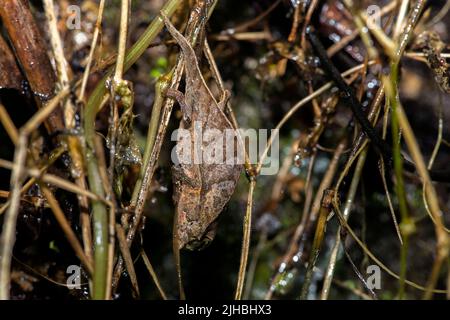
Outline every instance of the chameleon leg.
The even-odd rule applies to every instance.
[[[183,120],[189,123],[191,119],[192,109],[192,107],[186,104],[185,99],[185,97],[183,93],[175,89],[171,88],[169,88],[168,90],[167,88],[166,96],[170,98],[172,98],[176,100],[180,106],[183,116]]]
[[[227,90],[224,90],[222,93],[222,95],[220,101],[219,100],[218,105],[221,110],[225,110],[226,105],[228,102],[230,98],[231,93]]]

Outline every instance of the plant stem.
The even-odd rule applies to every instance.
[[[170,81],[172,76],[172,71],[168,74],[164,75],[159,78],[155,85],[155,100],[153,104],[152,110],[147,136],[142,165],[141,167],[141,171],[135,185],[132,196],[131,203],[131,207],[135,207],[142,184],[145,171],[149,163],[153,148],[156,138],[159,125],[160,116],[162,107],[164,103],[165,97],[164,93],[170,85]]]
[[[105,0],[101,0],[99,6],[97,19],[93,36],[87,64],[85,70],[83,74],[82,82],[79,97],[80,101],[84,101],[84,96],[87,83],[89,76],[90,70],[92,63],[93,58],[97,44],[101,26],[102,21],[105,2]]]
[[[314,270],[314,267],[317,261],[323,241],[326,228],[327,219],[330,212],[331,205],[329,199],[331,195],[326,196],[327,190],[330,186],[336,173],[339,162],[346,145],[346,141],[345,139],[340,142],[335,151],[325,174],[323,177],[316,194],[311,211],[309,221],[313,223],[317,220],[316,228],[310,257],[307,268],[303,285],[301,291],[300,299],[303,300],[307,298]]]
[[[400,123],[403,130],[409,131],[409,124],[399,100],[398,85],[399,62],[411,37],[425,5],[426,0],[418,0],[412,8],[407,23],[403,32],[399,35],[395,54],[392,55],[389,81],[385,80],[385,86],[388,98],[392,109],[391,118],[391,126],[393,145],[393,154],[394,170],[396,178],[396,183],[395,188],[399,204],[399,209],[402,219],[401,225],[400,229],[403,237],[403,244],[401,250],[399,289],[398,295],[400,299],[404,299],[404,291],[406,275],[408,242],[409,236],[413,233],[415,228],[413,220],[409,216],[403,178],[403,164],[400,151],[401,147],[400,142]],[[408,139],[407,144],[411,149],[411,144],[417,144],[414,137],[411,139],[412,132],[408,134]],[[421,171],[420,155],[415,159],[416,166],[419,172]],[[425,179],[424,183],[429,182]],[[425,167],[427,177],[428,173]]]
[[[404,299],[404,294],[405,280],[406,276],[408,240],[410,233],[406,227],[410,225],[412,222],[409,217],[408,209],[403,177],[403,163],[401,153],[401,145],[399,125],[396,111],[398,107],[398,63],[393,62],[391,65],[390,83],[386,85],[386,89],[392,110],[391,119],[391,127],[393,146],[393,163],[395,176],[396,178],[395,189],[399,205],[399,209],[402,221],[400,230],[402,235],[403,244],[401,247],[400,271],[399,288],[398,295],[400,299]]]
[[[241,300],[242,294],[244,288],[245,278],[247,266],[248,256],[250,243],[251,229],[252,210],[253,202],[253,195],[255,187],[256,181],[255,177],[250,180],[248,195],[246,214],[245,214],[243,226],[243,235],[241,255],[240,262],[240,269],[239,269],[237,286],[235,294],[235,300]]]
[[[346,220],[350,215],[356,193],[360,180],[362,172],[366,159],[368,150],[366,145],[361,153],[360,153],[354,172],[345,203],[343,211],[343,216]],[[336,238],[325,275],[324,283],[322,289],[321,296],[321,300],[327,300],[328,298],[329,292],[333,278],[337,259],[341,245],[341,229],[340,225],[336,234]]]
[[[124,68],[124,64],[126,49],[127,38],[128,32],[129,8],[129,4],[130,4],[129,0],[121,0],[121,13],[120,26],[119,41],[118,52],[114,77],[114,81],[121,81],[123,76]]]
[[[112,73],[112,69],[110,69],[97,86],[87,102],[84,114],[84,131],[86,142],[85,156],[87,165],[88,177],[89,185],[92,192],[104,199],[105,193],[99,171],[97,159],[95,155],[95,120],[102,103],[101,103],[107,93],[106,83]],[[104,299],[106,294],[106,286],[108,259],[108,215],[106,206],[101,201],[92,201],[92,207],[94,238],[94,263],[93,292],[92,297],[95,299]],[[132,66],[145,51],[150,44],[163,27],[163,20],[158,16],[151,23],[140,38],[128,51],[125,57],[123,69],[124,72]],[[179,0],[169,0],[161,10],[168,16],[171,16],[181,1]]]

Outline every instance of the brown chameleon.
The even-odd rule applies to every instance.
[[[233,139],[232,146],[226,143],[224,137],[222,147],[219,143],[219,150],[215,144],[219,142],[215,138],[223,137],[226,129],[232,130],[233,126],[224,113],[224,108],[229,96],[227,91],[221,101],[217,102],[207,85],[201,73],[195,52],[189,43],[175,28],[166,17],[163,17],[167,28],[182,50],[185,67],[185,91],[184,96],[180,91],[168,90],[167,95],[176,98],[180,105],[183,117],[179,127],[191,134],[188,141],[178,139],[175,151],[175,156],[179,161],[173,165],[174,197],[176,209],[174,237],[178,242],[178,249],[186,248],[191,250],[204,248],[213,240],[215,233],[216,220],[233,193],[242,169],[242,165],[223,161],[217,164],[211,161],[181,161],[187,154],[193,160],[195,152],[199,152],[201,160],[204,152],[212,149],[221,154],[225,160],[225,147],[232,147],[236,150],[237,139]],[[216,133],[212,140],[194,136],[195,129],[204,132],[211,130]],[[196,142],[199,147],[195,147]]]

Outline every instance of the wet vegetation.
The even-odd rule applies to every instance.
[[[274,299],[450,299],[449,131],[450,77],[449,64],[449,1],[401,0],[260,0],[256,1],[180,0],[99,0],[0,0],[0,299],[177,299],[181,298]],[[174,166],[172,133],[179,128],[193,129],[194,120],[201,120],[207,128],[266,129],[267,137],[259,135],[257,162],[248,158],[253,145],[238,135],[236,145],[245,148],[245,164],[233,166],[216,165]],[[270,164],[279,169],[266,175]]]

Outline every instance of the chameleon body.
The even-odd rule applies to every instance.
[[[178,249],[185,248],[193,250],[204,248],[214,238],[216,220],[233,193],[242,169],[242,165],[225,161],[225,150],[226,142],[224,138],[222,147],[216,148],[216,152],[222,152],[224,160],[220,163],[212,163],[204,160],[199,163],[179,161],[173,165],[174,199],[176,206],[175,236],[178,241]],[[225,137],[224,133],[226,129],[232,130],[233,126],[225,115],[224,110],[228,94],[218,103],[209,89],[201,73],[195,52],[189,43],[175,28],[165,16],[164,18],[166,27],[181,48],[185,66],[185,85],[184,101],[180,92],[174,95],[179,102],[184,116],[179,127],[190,132],[192,139],[182,142],[178,140],[175,153],[177,158],[181,159],[186,155],[181,154],[184,146],[190,147],[190,160],[194,160],[194,152],[200,151],[200,157],[204,151],[214,149],[218,141],[214,139],[207,139],[203,136],[200,142],[194,134],[195,129],[204,133],[210,130],[215,133],[214,138]],[[233,139],[232,144],[231,148],[236,145],[236,139]],[[195,143],[201,147],[196,149]]]

